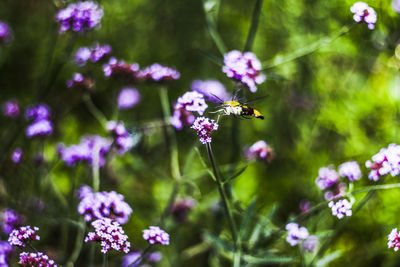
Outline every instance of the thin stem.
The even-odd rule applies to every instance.
[[[108,120],[107,120],[105,116],[94,104],[90,95],[91,94],[85,94],[84,97],[84,102],[86,106],[90,112],[98,121],[104,128],[106,124]]]
[[[203,0],[203,7],[205,14],[206,22],[208,31],[210,35],[218,49],[222,56],[223,55],[225,54],[227,50],[225,45],[216,28],[216,21],[215,17],[217,17],[218,13],[219,3],[215,3],[214,6],[210,7],[207,11],[207,3]],[[213,13],[215,13],[213,18]]]
[[[173,185],[173,188],[169,197],[169,199],[167,205],[164,210],[162,214],[160,219],[160,223],[158,224],[163,224],[165,219],[168,215],[170,212],[171,208],[175,201],[176,197],[178,193],[179,185],[177,181],[175,181]]]
[[[78,227],[76,236],[74,249],[67,262],[67,265],[73,265],[78,258],[82,248],[84,236],[86,225],[82,219],[81,223],[81,227]]]
[[[140,263],[144,258],[150,251],[152,247],[152,245],[149,245],[146,249],[142,251],[140,256],[133,262],[126,267],[135,266],[136,266],[136,264]]]
[[[258,28],[260,15],[261,15],[261,11],[263,3],[263,0],[256,0],[256,3],[253,10],[252,19],[251,25],[249,30],[246,42],[244,49],[244,51],[251,51],[254,41],[256,33]]]
[[[103,258],[103,267],[108,267],[108,253],[104,253]]]
[[[101,147],[100,144],[96,143],[95,147],[93,149],[93,155],[92,170],[93,186],[93,190],[94,192],[98,192],[99,190],[100,182],[99,165],[100,151]]]

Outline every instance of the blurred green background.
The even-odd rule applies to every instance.
[[[376,30],[370,31],[365,24],[354,24],[349,10],[354,1],[308,0],[264,0],[262,7],[258,29],[252,50],[263,63],[268,80],[260,85],[256,94],[246,93],[248,100],[265,94],[269,97],[254,105],[265,115],[265,120],[236,120],[223,117],[218,131],[213,134],[213,149],[218,162],[229,174],[234,166],[239,167],[247,164],[242,153],[243,147],[263,139],[275,150],[275,158],[269,165],[261,162],[250,163],[244,173],[233,181],[232,200],[239,211],[257,197],[257,217],[263,217],[275,206],[272,222],[279,227],[285,224],[290,216],[299,214],[299,202],[306,198],[314,205],[324,199],[315,182],[319,168],[332,164],[336,166],[348,160],[356,160],[362,168],[363,177],[355,186],[370,185],[364,163],[382,147],[399,142],[399,107],[400,93],[398,72],[400,65],[400,15],[392,10],[390,1],[367,1],[377,12]],[[23,107],[36,102],[47,103],[52,109],[55,133],[44,142],[25,138],[24,133],[25,122],[1,118],[1,150],[0,195],[1,207],[11,207],[27,215],[27,224],[41,226],[41,247],[62,264],[74,245],[76,230],[67,220],[78,220],[74,191],[81,183],[91,184],[91,170],[84,163],[72,169],[57,160],[56,147],[58,143],[76,144],[84,134],[106,135],[105,129],[92,116],[83,102],[83,92],[66,88],[65,84],[75,71],[94,77],[96,87],[92,95],[95,104],[110,120],[115,109],[117,93],[128,84],[121,84],[105,79],[100,66],[78,67],[72,62],[73,53],[81,46],[89,46],[95,41],[112,46],[114,56],[127,62],[138,62],[142,68],[155,62],[177,68],[182,78],[167,85],[171,107],[178,97],[190,89],[191,82],[196,79],[218,79],[230,92],[234,85],[221,70],[221,66],[210,60],[210,55],[223,59],[209,34],[202,1],[121,0],[99,1],[105,10],[101,28],[82,35],[60,34],[53,16],[69,1],[17,0],[2,0],[0,4],[0,20],[8,22],[15,34],[12,44],[0,48],[0,101],[17,98]],[[125,229],[134,247],[145,248],[140,230],[156,224],[167,203],[174,184],[170,168],[170,153],[161,128],[141,133],[139,143],[129,154],[111,159],[101,173],[101,190],[115,190],[123,195],[134,211]],[[207,240],[204,231],[218,235],[223,226],[228,236],[226,220],[212,207],[219,198],[216,188],[193,149],[196,145],[208,165],[205,148],[200,144],[193,129],[176,130],[183,181],[178,186],[178,197],[192,196],[198,203],[186,223],[180,224],[168,219],[165,228],[171,234],[171,246],[160,249],[165,257],[157,266],[228,266],[229,260],[218,256],[209,241],[197,251],[188,249]],[[340,256],[331,262],[330,266],[399,266],[400,259],[393,250],[387,250],[387,236],[392,228],[399,227],[398,189],[380,191],[343,226],[341,233],[331,244],[326,255],[340,250]],[[255,0],[222,0],[211,12],[217,23],[217,29],[228,50],[243,49],[251,22]],[[132,110],[120,112],[119,116],[131,130],[148,123],[162,120],[162,113],[157,85],[135,85],[141,94],[141,103]],[[301,222],[310,232],[323,237],[339,224],[327,206],[314,216]],[[286,255],[298,255],[281,237],[272,243],[265,243],[265,250],[276,249]],[[18,146],[23,148],[27,160],[21,165],[10,164],[9,155]],[[42,145],[48,165],[43,166],[31,162]],[[86,266],[91,246],[85,244],[76,266]],[[40,213],[31,208],[33,197],[41,197],[46,208]],[[118,266],[122,255],[115,253],[110,256],[110,266]],[[59,202],[60,194],[67,199],[69,209],[65,210]],[[95,263],[101,264],[100,250],[96,248]],[[345,25],[351,27],[348,32],[338,37]],[[386,183],[395,183],[397,178],[388,177]],[[208,1],[209,5],[217,5],[219,1]]]

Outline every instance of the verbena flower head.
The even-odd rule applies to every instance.
[[[144,257],[133,265],[132,265],[142,254],[142,252],[140,251],[135,251],[128,254],[123,257],[122,267],[144,267],[148,265],[140,265],[142,260],[145,260],[151,262],[157,262],[161,260],[162,258],[162,254],[158,251],[153,252],[146,255],[144,255]]]
[[[192,125],[195,120],[195,116],[189,111],[188,111],[183,107],[179,104],[175,104],[173,116],[170,118],[170,122],[173,127],[174,127],[178,130],[180,130],[184,127]]]
[[[173,204],[170,209],[170,212],[176,221],[181,222],[185,222],[187,218],[188,214],[193,208],[196,204],[194,199],[190,197],[189,197],[181,199],[177,199]]]
[[[48,267],[55,267],[57,266],[54,261],[55,260],[51,260],[48,256],[41,252],[32,252],[30,253],[26,252],[22,252],[20,255],[20,259],[19,264],[25,266],[29,266]]]
[[[10,245],[21,247],[25,247],[26,246],[25,242],[28,242],[34,240],[40,240],[40,236],[35,233],[40,229],[37,227],[33,227],[33,229],[29,226],[23,226],[16,229],[15,229],[10,233],[8,241]]]
[[[324,195],[324,198],[329,201],[343,197],[346,193],[347,186],[343,183],[338,183],[328,188],[330,189],[326,191]]]
[[[394,248],[394,251],[398,251],[400,246],[400,234],[397,230],[397,228],[394,228],[388,236],[388,248]]]
[[[133,147],[133,140],[129,133],[126,129],[123,122],[108,121],[106,125],[107,130],[110,132],[113,138],[113,145],[116,150],[119,154],[123,154],[128,151]]]
[[[319,245],[319,241],[317,236],[314,235],[310,235],[303,241],[302,246],[307,252],[313,252],[317,249]]]
[[[303,199],[302,201],[301,199],[299,206],[301,214],[302,213],[308,212],[310,210],[311,206],[310,200],[309,202],[307,199]]]
[[[77,163],[82,161],[87,162],[91,165],[94,161],[95,157],[99,157],[99,167],[103,166],[105,163],[105,156],[109,151],[111,147],[111,143],[108,139],[98,136],[95,135],[91,136],[85,136],[81,139],[81,143],[76,145],[72,145],[66,148],[62,143],[58,147],[58,151],[62,159],[67,165],[71,166]]]
[[[49,119],[50,115],[51,115],[50,110],[48,106],[43,104],[39,104],[32,106],[28,107],[25,114],[27,119],[33,121],[38,121],[44,119]]]
[[[15,163],[19,163],[20,162],[22,158],[23,152],[21,148],[17,148],[12,152],[11,156],[11,160]]]
[[[260,84],[264,82],[266,78],[260,71],[262,67],[260,62],[257,58],[254,53],[248,52],[242,52],[237,50],[233,50],[224,55],[224,65],[222,68],[222,70],[228,77],[241,82],[249,88],[251,92],[256,92],[257,90],[256,84]]]
[[[150,226],[150,228],[145,230],[143,230],[143,238],[147,241],[152,245],[158,243],[162,245],[169,245],[169,234],[157,226]]]
[[[324,190],[332,186],[338,182],[339,180],[339,176],[335,170],[330,166],[328,167],[323,167],[319,169],[319,175],[316,179],[316,183],[318,187],[322,190]]]
[[[0,21],[0,44],[7,44],[11,42],[13,38],[12,32],[11,29],[7,23]]]
[[[140,95],[138,91],[134,88],[123,88],[119,94],[118,99],[118,105],[119,109],[128,109],[134,107],[140,100]]]
[[[88,90],[93,89],[93,88],[95,85],[93,81],[89,78],[85,78],[82,74],[78,73],[74,73],[72,79],[68,80],[66,84],[68,88],[75,88],[79,89]]]
[[[369,29],[371,30],[375,28],[375,24],[377,20],[377,15],[373,8],[369,7],[366,3],[360,1],[353,4],[353,5],[350,9],[350,11],[354,14],[353,17],[354,21],[358,23],[363,21],[367,24]]]
[[[349,161],[351,162],[346,162],[340,165],[339,168],[339,175],[342,177],[346,177],[351,181],[359,180],[361,177],[362,176],[360,168],[357,162],[355,161]]]
[[[3,104],[3,115],[13,118],[17,118],[20,114],[20,111],[19,106],[17,100],[9,100]]]
[[[365,163],[366,167],[371,169],[370,174],[369,172],[368,178],[375,181],[378,181],[380,177],[389,173],[393,176],[400,175],[400,146],[396,144],[391,144],[386,148],[382,148],[377,154],[372,157],[372,161],[369,160]]]
[[[80,199],[82,199],[86,197],[91,194],[93,194],[93,191],[91,187],[87,185],[82,185],[80,189],[77,190],[77,197]]]
[[[91,49],[87,47],[80,47],[76,52],[74,57],[75,63],[79,66],[84,66],[90,58],[91,54]]]
[[[105,76],[108,77],[120,78],[128,80],[133,81],[136,79],[136,75],[139,70],[139,66],[137,63],[129,64],[128,64],[123,61],[119,61],[115,58],[114,57],[110,58],[109,62],[103,65],[103,71]]]
[[[89,60],[95,63],[103,59],[110,54],[112,50],[110,45],[103,45],[103,46],[98,43],[96,43],[91,47],[83,47],[79,48],[75,54],[74,59],[75,57],[75,63],[79,66],[84,66],[87,62]]]
[[[128,253],[130,249],[130,242],[126,240],[128,240],[128,236],[124,234],[123,230],[119,223],[108,218],[104,218],[95,221],[91,223],[95,230],[95,232],[89,232],[87,236],[84,241],[87,242],[99,241],[102,248],[100,252],[106,253],[111,250],[116,250],[116,251]]]
[[[124,196],[113,191],[109,192],[101,192],[91,193],[87,190],[83,196],[81,193],[82,199],[78,206],[78,210],[79,214],[84,215],[85,221],[90,221],[98,219],[106,218],[110,218],[116,221],[121,224],[127,223],[132,212],[131,207],[124,200]]]
[[[147,67],[139,71],[136,75],[137,78],[143,80],[152,80],[156,82],[175,80],[176,80],[180,78],[180,74],[177,70],[161,65],[158,63],[154,63],[154,64]]]
[[[59,33],[64,33],[70,30],[76,32],[84,33],[92,29],[100,26],[101,19],[103,16],[103,9],[97,3],[90,1],[83,1],[69,4],[66,8],[59,11],[56,15],[56,20],[60,25]]]
[[[211,135],[212,132],[217,130],[218,129],[218,125],[215,121],[205,117],[197,117],[192,126],[190,127],[197,131],[197,133],[200,138],[200,142],[204,144],[212,142]]]
[[[332,215],[336,216],[340,219],[344,218],[344,216],[352,216],[352,212],[351,209],[352,205],[347,199],[343,199],[341,200],[340,200],[335,203],[333,201],[329,202],[328,206],[332,209]]]
[[[309,235],[308,230],[304,227],[298,227],[300,226],[296,223],[288,223],[285,228],[288,232],[288,234],[286,240],[291,246],[295,246],[300,242],[306,239]]]
[[[224,101],[230,99],[230,95],[227,92],[223,84],[215,80],[194,80],[191,85],[191,89],[200,93],[203,94],[206,99],[220,104],[221,100]]]
[[[25,219],[22,215],[18,214],[15,210],[9,209],[6,209],[2,210],[0,219],[2,224],[2,230],[5,234],[9,234],[17,227],[24,223]]]
[[[274,154],[273,150],[265,141],[261,140],[255,143],[251,146],[245,151],[246,157],[250,160],[254,160],[258,159],[263,160],[270,163],[274,156]]]
[[[30,137],[39,136],[48,136],[52,134],[53,132],[53,128],[52,124],[49,120],[45,119],[41,119],[43,120],[36,121],[29,125],[26,130],[26,136],[30,138]]]
[[[392,0],[392,9],[398,13],[400,13],[400,0]]]
[[[12,247],[8,242],[4,241],[0,241],[0,266],[3,267],[8,267],[8,261],[10,257],[12,252],[13,252],[13,248]]]
[[[185,94],[178,98],[175,108],[176,109],[184,108],[186,110],[192,112],[196,112],[200,115],[203,115],[204,111],[206,110],[208,106],[206,103],[203,95],[197,92],[193,91],[189,91],[185,93]]]

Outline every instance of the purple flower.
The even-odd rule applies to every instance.
[[[22,215],[18,214],[15,210],[9,209],[4,209],[1,214],[2,229],[5,234],[9,234],[17,227],[24,223],[25,219]]]
[[[372,157],[372,161],[369,160],[365,163],[366,167],[371,169],[370,174],[369,172],[368,178],[375,181],[378,181],[380,177],[389,173],[393,176],[400,175],[400,146],[396,144],[391,144],[386,148],[382,148],[377,154]]]
[[[52,134],[53,130],[52,124],[49,120],[45,119],[42,120],[33,122],[32,124],[27,127],[26,132],[27,137],[40,136],[48,136]]]
[[[203,95],[197,92],[193,91],[189,91],[185,93],[185,94],[178,98],[177,102],[174,109],[178,109],[183,108],[191,112],[196,112],[200,115],[203,115],[204,111],[206,110],[208,106],[205,101]]]
[[[288,223],[285,228],[288,232],[288,236],[287,236],[286,240],[291,246],[295,246],[300,242],[306,239],[309,235],[308,230],[304,227],[300,227],[299,229],[299,225],[296,223]]]
[[[140,100],[140,95],[138,91],[134,88],[123,88],[119,94],[118,99],[118,105],[119,109],[128,109],[134,107]]]
[[[130,249],[130,242],[128,242],[128,236],[124,234],[123,230],[119,223],[108,218],[104,218],[95,221],[91,223],[95,230],[95,232],[89,232],[87,236],[84,241],[87,242],[99,241],[102,248],[100,252],[106,253],[112,249],[117,251],[122,252],[128,253]]]
[[[392,9],[398,13],[400,13],[400,0],[392,0]]]
[[[48,106],[43,104],[39,104],[32,106],[27,109],[25,114],[27,119],[28,120],[35,121],[39,121],[43,119],[49,119],[50,115],[50,110]]]
[[[335,184],[331,187],[329,187],[329,190],[325,192],[324,197],[325,199],[329,201],[342,197],[346,194],[346,184],[342,183],[338,184]]]
[[[139,71],[136,75],[137,78],[143,80],[152,80],[157,82],[164,81],[175,80],[179,79],[180,75],[180,73],[174,69],[164,66],[161,65],[157,63],[154,63],[154,64],[147,67]]]
[[[215,121],[205,117],[197,117],[191,128],[197,131],[198,136],[200,137],[200,141],[204,144],[212,142],[211,135],[212,132],[217,130],[218,129],[218,125]]]
[[[7,23],[0,21],[0,44],[7,44],[11,42],[13,38],[11,29]]]
[[[20,111],[17,100],[9,100],[3,104],[3,115],[6,116],[13,118],[17,118],[20,114]]]
[[[81,194],[82,199],[78,206],[78,210],[79,214],[84,215],[85,221],[90,221],[98,219],[106,218],[110,218],[116,221],[121,224],[127,223],[132,212],[131,207],[124,200],[124,196],[113,191],[109,192],[102,192],[90,193],[86,187],[84,195]]]
[[[108,55],[111,53],[111,46],[107,45],[105,45],[101,46],[99,43],[95,43],[92,47],[88,48],[89,47],[83,47],[79,48],[75,54],[75,63],[79,66],[83,66],[88,62],[86,61],[90,60],[95,63],[103,59]]]
[[[273,159],[274,155],[273,149],[264,141],[260,140],[261,141],[256,142],[245,151],[246,157],[250,160],[254,160],[258,159],[263,160],[269,163]]]
[[[78,66],[82,66],[86,64],[86,63],[89,59],[91,55],[91,50],[87,47],[80,47],[75,54],[74,59],[75,57],[75,61]]]
[[[107,77],[111,77],[124,79],[132,81],[135,81],[137,72],[139,71],[139,67],[138,63],[128,64],[123,61],[119,61],[115,58],[113,57],[111,58],[110,58],[109,62],[103,65],[103,71],[105,76]]]
[[[299,206],[301,214],[302,213],[308,212],[310,209],[311,205],[310,201],[309,201],[305,199],[303,199],[302,201],[301,199]]]
[[[332,215],[337,216],[339,220],[340,219],[344,218],[344,216],[350,216],[352,215],[352,211],[351,210],[352,205],[347,199],[344,199],[340,200],[335,203],[333,201],[329,202],[328,206],[332,209]]]
[[[397,233],[397,228],[394,228],[388,236],[388,248],[394,248],[394,251],[398,251],[400,246],[400,234],[398,231]]]
[[[261,72],[261,63],[257,58],[254,53],[248,52],[243,53],[237,50],[233,50],[224,55],[224,65],[222,71],[230,78],[239,81],[248,87],[252,93],[257,91],[256,84],[260,84],[264,82],[266,78]]]
[[[32,230],[30,226],[24,226],[17,229],[15,229],[10,233],[8,241],[10,245],[21,247],[25,247],[27,245],[24,243],[30,241],[35,240],[40,240],[40,236],[35,233],[39,230],[39,228],[34,226]]]
[[[87,185],[82,185],[80,189],[78,190],[77,191],[77,197],[82,200],[83,199],[88,196],[94,193],[93,192],[93,191],[91,187]]]
[[[76,88],[87,89],[91,89],[94,87],[94,83],[91,79],[87,78],[84,78],[82,74],[78,73],[74,73],[73,77],[72,79],[67,81],[67,87],[70,88]]]
[[[15,163],[19,163],[22,158],[23,153],[21,148],[17,148],[12,152],[11,156],[11,160]]]
[[[375,28],[375,24],[377,20],[377,15],[373,8],[369,7],[367,3],[361,2],[356,2],[350,9],[350,11],[354,14],[353,17],[354,21],[358,23],[363,21],[367,24],[369,29],[371,30]]]
[[[304,249],[308,252],[314,252],[317,248],[319,244],[319,242],[318,237],[314,235],[310,235],[303,241],[302,245]]]
[[[210,101],[216,102],[219,103],[222,101],[226,101],[226,100],[230,99],[230,95],[227,93],[225,88],[223,84],[218,81],[214,80],[194,80],[191,85],[191,89],[198,92],[202,94]]]
[[[8,242],[4,241],[0,241],[0,266],[3,267],[8,267],[8,261],[10,257],[12,252],[13,252],[13,248],[12,247]]]
[[[79,2],[73,3],[69,5],[64,9],[60,10],[56,15],[56,20],[60,25],[59,33],[64,33],[70,30],[77,32],[83,33],[88,31],[96,27],[100,27],[100,22],[103,15],[103,11],[101,7],[97,3],[90,1],[85,1],[83,2]]]
[[[183,127],[192,125],[195,120],[195,116],[189,111],[188,112],[185,108],[178,104],[175,104],[174,112],[172,117],[170,118],[170,122],[172,126],[176,128],[177,130],[181,130]]]
[[[148,265],[140,265],[140,264],[142,260],[140,260],[133,265],[132,265],[142,254],[142,252],[140,251],[136,251],[128,254],[123,257],[122,267],[144,267]],[[155,251],[155,252],[149,254],[145,256],[144,255],[144,259],[150,262],[157,262],[161,260],[162,259],[162,255],[159,251]]]
[[[177,199],[173,204],[170,209],[170,212],[176,221],[181,222],[181,223],[186,221],[189,211],[191,211],[195,205],[195,200],[192,198],[189,197],[181,199]]]
[[[339,175],[342,177],[346,177],[351,181],[359,180],[361,177],[362,176],[360,168],[357,162],[355,161],[349,161],[351,162],[346,162],[340,165],[339,168]]]
[[[133,146],[133,140],[130,135],[128,131],[126,129],[123,122],[108,121],[106,125],[107,130],[111,133],[112,136],[114,141],[113,144],[114,147],[117,151],[121,155],[130,150]]]
[[[57,267],[53,259],[52,261],[48,256],[41,252],[30,253],[26,252],[22,252],[20,255],[20,259],[19,264],[25,266],[31,266],[50,267]]]
[[[157,226],[150,226],[150,228],[145,230],[143,230],[143,238],[147,241],[152,245],[156,243],[158,243],[162,245],[169,245],[169,234]]]
[[[62,159],[67,165],[71,166],[81,161],[85,161],[92,165],[96,157],[98,157],[98,162],[100,167],[105,164],[105,156],[109,151],[111,147],[111,143],[109,140],[99,136],[93,135],[95,136],[85,136],[81,139],[81,143],[76,145],[72,145],[66,148],[62,143],[58,147],[58,151]]]
[[[319,175],[316,179],[316,183],[318,187],[322,190],[324,190],[332,186],[338,182],[339,180],[339,176],[335,170],[330,166],[328,167],[323,167],[319,169]]]

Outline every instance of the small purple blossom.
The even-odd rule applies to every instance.
[[[174,69],[161,65],[158,63],[154,63],[154,64],[147,67],[139,71],[136,75],[137,78],[141,80],[152,80],[156,82],[167,81],[172,80],[176,80],[180,78],[180,73]]]
[[[296,223],[288,223],[285,228],[288,232],[288,236],[287,236],[286,240],[291,246],[295,246],[300,242],[306,239],[309,235],[308,230],[304,227],[298,227],[300,226]]]
[[[134,107],[140,100],[140,95],[138,91],[134,88],[123,88],[119,94],[118,99],[118,105],[119,109],[128,109]]]
[[[99,61],[103,59],[110,54],[112,50],[110,45],[103,45],[103,46],[98,43],[96,43],[91,47],[82,47],[78,49],[74,56],[75,62],[78,66],[84,66],[87,62],[89,60],[94,63]]]
[[[119,61],[115,58],[114,57],[110,58],[109,62],[103,65],[103,71],[105,76],[107,77],[111,77],[125,79],[132,81],[136,80],[136,75],[139,70],[139,66],[137,63],[129,64],[128,64],[123,61]]]
[[[206,99],[220,104],[221,100],[224,101],[230,99],[230,95],[226,92],[226,90],[223,84],[218,81],[214,80],[194,80],[191,85],[191,89],[200,93],[203,94]]]
[[[10,27],[7,23],[0,21],[0,44],[8,44],[12,41],[13,37],[12,32]]]
[[[400,234],[398,231],[397,233],[397,228],[394,228],[388,236],[388,248],[394,248],[394,251],[398,251],[400,247]]]
[[[352,216],[352,213],[351,209],[352,205],[347,199],[343,199],[341,200],[340,200],[335,203],[332,201],[330,201],[328,205],[332,210],[332,215],[337,216],[339,220],[340,219],[344,218],[344,216]]]
[[[392,5],[391,5],[393,10],[398,13],[400,13],[400,0],[392,0]]]
[[[310,210],[311,206],[311,202],[305,199],[303,199],[302,201],[301,199],[299,206],[301,214],[302,213],[308,212]]]
[[[94,135],[92,136],[84,136],[81,140],[80,144],[70,146],[66,148],[62,143],[58,147],[58,151],[62,159],[67,165],[72,166],[78,162],[85,161],[89,163],[90,165],[93,164],[95,157],[98,157],[98,162],[100,167],[105,164],[105,156],[109,151],[111,147],[111,143],[109,140],[99,136]]]
[[[17,148],[12,152],[11,156],[11,160],[15,163],[19,163],[22,158],[23,152],[21,148]]]
[[[64,33],[70,30],[76,32],[83,33],[100,26],[100,22],[103,16],[103,9],[97,3],[90,1],[83,1],[69,4],[66,8],[59,11],[56,15],[56,20],[60,25],[59,33]]]
[[[335,170],[330,166],[328,167],[323,167],[319,169],[319,175],[316,179],[316,183],[318,187],[322,190],[324,190],[332,186],[338,182],[339,180],[339,176]]]
[[[314,235],[310,235],[303,241],[302,246],[307,252],[313,252],[318,248],[319,242],[318,237]]]
[[[12,252],[13,252],[13,248],[12,247],[8,242],[4,241],[0,241],[0,266],[3,267],[8,267],[8,261],[10,257]]]
[[[36,121],[38,121],[44,119],[49,119],[50,115],[51,115],[50,110],[48,106],[44,104],[38,104],[27,108],[25,115],[26,115],[27,120]]]
[[[124,234],[123,230],[119,223],[108,218],[104,218],[95,221],[91,223],[95,230],[95,232],[89,232],[87,236],[84,241],[87,242],[99,241],[102,248],[100,252],[106,253],[112,249],[117,251],[122,252],[128,253],[130,249],[130,242],[126,240],[128,240],[128,236]]]
[[[93,191],[91,187],[87,185],[82,185],[80,189],[77,190],[77,197],[82,200],[83,199],[89,195],[94,193],[93,192]]]
[[[265,141],[261,140],[255,143],[247,149],[246,149],[245,153],[248,160],[254,160],[258,159],[263,160],[267,162],[271,162],[274,156],[274,154],[273,150]]]
[[[24,226],[17,229],[15,229],[10,233],[8,241],[10,245],[21,247],[25,247],[27,245],[24,243],[30,241],[35,240],[40,240],[40,236],[35,233],[39,230],[39,228],[34,226],[32,230],[30,226]]]
[[[187,218],[189,212],[192,210],[196,203],[194,199],[190,197],[186,197],[188,198],[178,199],[176,200],[171,207],[169,212],[170,212],[176,221],[181,222],[185,222]]]
[[[109,131],[113,138],[113,145],[117,152],[121,155],[130,150],[133,146],[133,140],[129,133],[126,129],[123,122],[108,121],[106,125],[107,130]]]
[[[20,111],[19,106],[17,100],[9,100],[3,104],[3,115],[9,117],[13,118],[17,118],[20,114]]]
[[[1,213],[1,217],[0,217],[2,225],[2,230],[5,234],[9,234],[17,227],[24,223],[25,219],[22,215],[18,214],[15,210],[9,209],[3,209]]]
[[[133,265],[132,265],[142,254],[142,252],[140,251],[135,251],[128,254],[123,257],[122,267],[144,267],[148,265],[140,265],[140,264],[142,260],[140,260]],[[144,258],[146,261],[153,262],[159,262],[162,258],[162,254],[158,251],[156,251],[144,256]]]
[[[189,91],[185,93],[185,94],[178,98],[177,102],[175,106],[175,109],[183,108],[191,112],[196,112],[200,115],[203,115],[204,111],[206,110],[208,106],[206,103],[202,94],[194,91]]]
[[[211,134],[212,132],[217,130],[218,129],[218,125],[215,121],[205,117],[197,117],[193,124],[191,128],[197,131],[197,133],[200,138],[200,142],[204,144],[209,143],[211,143],[212,139],[211,138]]]
[[[75,59],[75,63],[79,66],[84,66],[88,60],[89,60],[91,55],[91,51],[90,48],[86,47],[80,47],[76,52],[74,57]]]
[[[57,267],[53,259],[52,261],[48,256],[41,252],[33,252],[35,253],[22,252],[20,255],[20,259],[19,263],[20,265],[29,266],[52,267]]]
[[[121,224],[127,223],[132,212],[131,207],[124,200],[124,196],[114,191],[108,192],[98,192],[94,193],[89,192],[88,188],[85,188],[84,194],[82,194],[82,188],[80,196],[82,197],[77,209],[78,209],[79,214],[84,215],[85,221],[90,221],[98,219],[106,218],[110,218],[116,221]]]
[[[354,21],[358,23],[363,21],[367,24],[369,29],[372,30],[375,28],[375,24],[377,20],[377,15],[373,8],[369,7],[366,3],[360,1],[355,3],[354,3],[350,10],[354,15],[353,16]]]
[[[169,245],[169,234],[157,226],[150,226],[150,228],[145,230],[143,230],[143,238],[147,241],[152,245],[156,243],[158,243],[162,245]]]
[[[351,162],[346,162],[340,165],[339,168],[339,175],[342,177],[346,177],[351,181],[359,180],[361,177],[362,176],[360,168],[357,162],[355,161],[349,161]]]
[[[37,136],[47,136],[51,135],[53,131],[53,127],[51,122],[49,120],[45,119],[37,121],[36,121],[29,125],[26,130],[26,136],[30,138],[30,137]]]
[[[186,110],[185,108],[178,104],[176,104],[175,103],[173,116],[170,118],[170,122],[172,126],[176,128],[177,130],[181,130],[184,127],[189,126],[193,124],[195,120],[195,117],[191,112]]]
[[[382,148],[379,152],[372,157],[372,161],[369,160],[365,163],[366,167],[371,169],[370,174],[369,172],[368,178],[375,181],[378,181],[380,177],[389,173],[394,177],[395,176],[400,174],[400,146],[396,144],[391,144],[386,148]]]
[[[230,78],[239,81],[248,87],[252,93],[257,91],[256,84],[260,84],[264,82],[266,78],[260,71],[262,66],[260,62],[257,58],[254,53],[248,52],[243,52],[236,50],[234,50],[229,52],[224,55],[224,65],[221,70]]]
[[[78,73],[74,73],[73,77],[70,81],[69,79],[66,84],[68,88],[74,88],[87,89],[89,90],[93,88],[95,84],[94,83],[90,78],[85,78],[82,74]]]
[[[329,201],[343,197],[346,193],[347,186],[343,183],[339,183],[341,184],[335,184],[331,187],[328,188],[330,189],[326,191],[324,195],[324,198]]]

